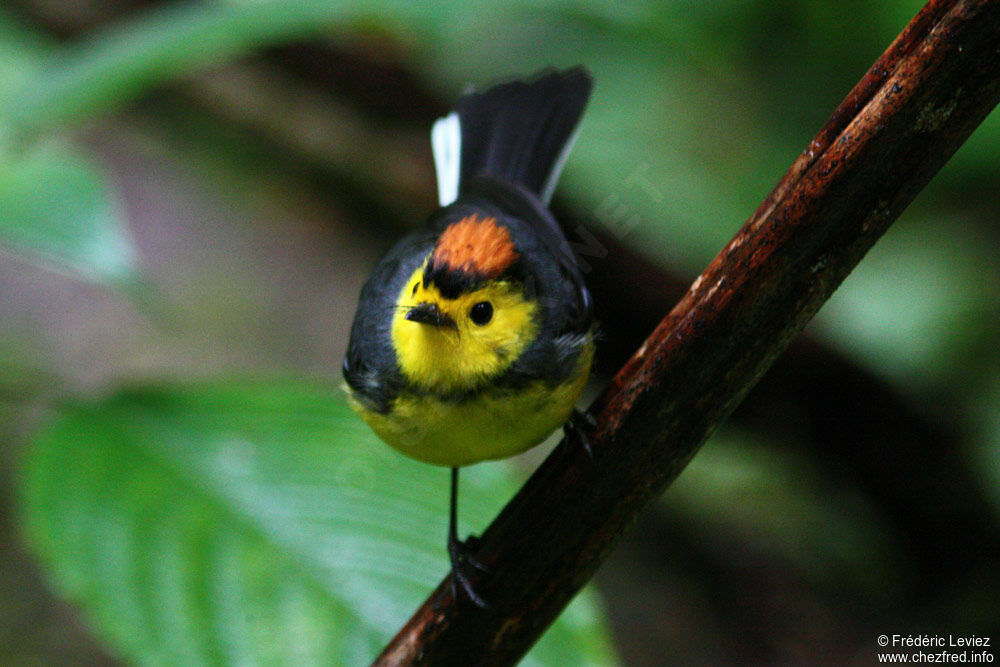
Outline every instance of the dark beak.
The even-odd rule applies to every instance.
[[[441,327],[456,329],[457,325],[453,319],[441,311],[437,304],[425,302],[412,307],[407,312],[404,317],[406,320]]]

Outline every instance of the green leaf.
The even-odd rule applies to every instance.
[[[91,279],[119,283],[134,282],[137,276],[135,252],[116,204],[116,198],[102,171],[85,156],[62,144],[48,143],[14,155],[6,155],[0,164],[0,245],[57,269],[82,274]]]
[[[36,439],[27,456],[22,485],[23,524],[58,588],[82,610],[98,634],[127,659],[147,663],[364,664],[374,656],[448,570],[445,552],[447,471],[406,459],[383,445],[329,388],[296,383],[242,383],[128,391],[97,404],[74,407]],[[528,664],[606,664],[615,662],[592,594],[583,593],[530,655]],[[480,531],[517,487],[509,465],[493,463],[467,468],[462,477],[461,516],[462,530]]]

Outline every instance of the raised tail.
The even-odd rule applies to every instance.
[[[468,93],[460,98],[453,112],[435,123],[432,132],[432,145],[437,173],[440,203],[444,207],[454,201],[469,180],[480,175],[489,175],[524,187],[536,194],[542,203],[547,204],[551,198],[557,179],[574,140],[578,123],[591,93],[592,77],[584,67],[580,66],[563,71],[545,70],[529,80],[520,80],[498,85],[483,92]]]

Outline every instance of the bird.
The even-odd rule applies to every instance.
[[[447,549],[451,565],[450,586],[456,598],[459,591],[481,608],[489,605],[473,588],[467,567],[487,570],[475,557],[472,540],[460,541],[457,535],[458,476],[462,466],[516,455],[542,442],[562,425],[569,436],[576,433],[589,453],[582,428],[588,416],[574,407],[588,379],[595,350],[595,327],[592,300],[572,248],[548,207],[559,176],[577,135],[594,82],[584,65],[562,70],[550,69],[461,95],[450,113],[432,124],[431,139],[440,205],[421,228],[400,239],[377,264],[361,290],[342,371],[349,404],[385,443],[411,458],[451,469]]]

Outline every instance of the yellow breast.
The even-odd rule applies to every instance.
[[[503,458],[517,454],[540,443],[567,420],[586,383],[593,355],[593,344],[589,342],[582,352],[575,371],[567,381],[555,387],[538,382],[511,393],[486,392],[462,402],[445,402],[432,396],[405,393],[396,398],[387,414],[381,414],[367,409],[352,398],[352,405],[380,438],[403,454],[428,463],[451,467],[464,466],[484,460]]]
[[[419,267],[413,274],[400,293],[393,318],[391,336],[400,369],[412,385],[439,392],[461,392],[476,387],[486,379],[498,376],[524,351],[536,335],[536,304],[525,299],[518,287],[503,281],[496,281],[452,299],[445,299],[436,287],[422,283],[423,267]],[[433,301],[455,321],[455,328],[435,328],[405,320],[404,314],[409,307],[425,301]],[[486,326],[477,326],[469,320],[468,313],[473,304],[487,300],[495,311],[492,319]]]

